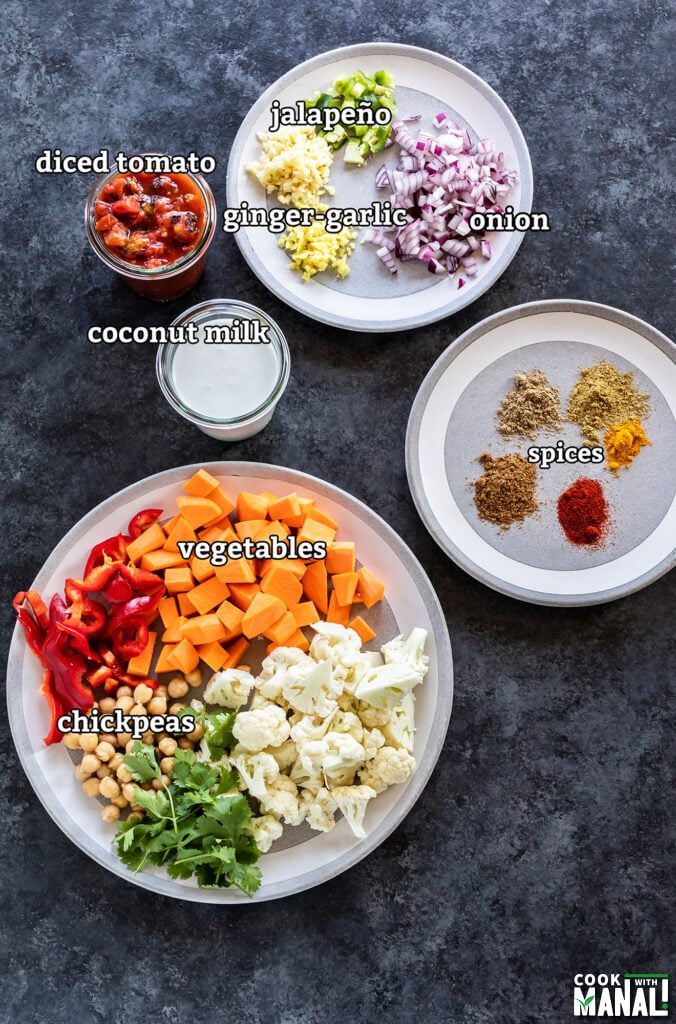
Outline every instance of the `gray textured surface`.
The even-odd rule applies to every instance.
[[[557,1024],[572,1019],[572,975],[577,971],[668,970],[674,954],[667,891],[669,651],[674,627],[671,577],[618,604],[591,610],[559,611],[524,606],[482,588],[441,556],[415,515],[406,486],[403,447],[406,419],[415,391],[431,363],[455,335],[487,314],[521,301],[560,296],[594,299],[627,309],[668,333],[664,151],[668,133],[669,47],[666,3],[519,4],[495,0],[450,8],[444,3],[312,7],[297,0],[282,8],[251,2],[228,15],[224,7],[171,0],[150,12],[117,2],[95,8],[76,0],[64,5],[8,2],[3,16],[3,170],[9,183],[0,233],[7,262],[3,271],[3,643],[9,639],[11,593],[29,582],[61,535],[100,499],[148,473],[190,461],[220,458],[225,450],[169,411],[156,385],[151,347],[90,346],[84,338],[91,323],[165,323],[191,302],[218,295],[234,295],[268,309],[290,338],[293,378],[275,418],[263,435],[230,449],[233,458],[259,459],[306,470],[349,489],[389,520],[423,561],[447,611],[456,667],[456,700],[445,752],[426,792],[404,825],[366,862],[322,888],[280,903],[229,911],[178,904],[125,887],[72,847],[42,811],[19,767],[4,723],[2,748],[3,972],[0,982],[0,1022],[200,1024],[224,1019],[309,1024],[385,1021],[466,1024]],[[405,335],[357,336],[313,324],[274,300],[247,270],[232,239],[216,238],[204,280],[191,295],[162,309],[126,292],[87,249],[81,225],[86,177],[37,178],[30,164],[46,145],[94,153],[102,146],[212,152],[220,162],[211,184],[222,207],[227,152],[240,120],[265,86],[297,61],[337,44],[381,37],[437,48],[483,75],[509,103],[527,136],[536,175],[536,207],[548,209],[554,229],[528,238],[498,286],[453,320]]]

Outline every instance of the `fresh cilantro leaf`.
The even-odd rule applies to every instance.
[[[222,757],[226,749],[230,749],[237,744],[232,731],[238,711],[218,711],[216,712],[202,712],[201,720],[205,730],[205,738],[212,758],[217,761]]]
[[[138,740],[134,744],[132,751],[124,756],[125,765],[135,780],[142,783],[161,778],[161,771],[156,759],[155,748],[144,744]]]
[[[134,795],[134,801],[152,817],[156,819],[173,819],[172,809],[170,801],[167,795],[164,791],[146,790],[136,787]]]

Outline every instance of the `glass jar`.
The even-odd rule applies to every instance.
[[[179,414],[210,436],[226,441],[237,441],[256,434],[267,425],[287,385],[290,372],[290,352],[280,327],[261,309],[238,300],[214,299],[193,306],[172,322],[171,328],[194,325],[195,341],[166,342],[158,348],[156,366],[159,384],[167,401]],[[260,331],[267,341],[206,341],[208,336],[229,334],[238,322],[244,326],[234,328],[244,334]]]
[[[95,253],[109,268],[113,270],[135,291],[145,297],[157,301],[168,301],[181,296],[196,284],[203,272],[208,248],[214,236],[217,214],[215,200],[210,187],[201,175],[182,171],[179,177],[190,179],[203,200],[205,213],[202,233],[192,249],[171,264],[149,268],[136,266],[120,258],[105,245],[101,236],[96,230],[95,203],[105,184],[120,173],[115,167],[111,172],[101,176],[93,183],[87,198],[84,217],[86,234]]]

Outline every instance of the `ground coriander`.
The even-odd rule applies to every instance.
[[[628,420],[645,418],[649,411],[648,396],[637,389],[632,371],[621,373],[616,367],[603,360],[596,365],[583,368],[570,396],[567,409],[567,419],[578,425],[587,444],[597,446],[600,442],[599,433]]]
[[[517,522],[521,522],[538,509],[535,493],[537,478],[536,467],[518,453],[510,454],[495,458],[485,451],[478,460],[484,469],[483,475],[474,482],[474,499],[478,514],[480,519],[489,521],[505,529]]]
[[[561,429],[560,397],[558,389],[552,386],[542,370],[536,369],[529,373],[518,374],[514,375],[514,387],[504,398],[497,414],[499,432],[508,437],[518,435],[535,440],[537,430],[556,431]]]

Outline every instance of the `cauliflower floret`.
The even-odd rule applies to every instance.
[[[283,827],[280,821],[272,815],[265,815],[252,818],[250,822],[250,829],[256,843],[261,853],[268,852],[273,842],[281,837],[283,831]]]
[[[283,685],[287,671],[294,666],[303,666],[306,671],[310,671],[314,665],[313,661],[308,655],[297,648],[278,647],[263,660],[261,672],[256,683],[258,689],[263,696],[270,700],[277,700],[281,695]]]
[[[416,766],[415,759],[403,748],[397,749],[390,746],[384,746],[378,750],[376,754],[359,773],[361,783],[372,788],[377,793],[382,792],[391,785],[403,783],[413,772]]]
[[[288,739],[290,734],[290,729],[284,710],[272,704],[271,706],[238,714],[233,725],[233,734],[241,746],[252,752],[260,751],[267,747],[278,747]]]
[[[331,793],[326,788],[321,788],[317,793],[313,801],[308,808],[306,819],[311,828],[315,830],[324,832],[329,831],[334,827],[335,823],[334,817],[337,805]]]
[[[360,743],[363,741],[364,729],[360,720],[354,712],[348,711],[339,711],[333,717],[331,724],[331,730],[336,732],[347,733],[354,737]]]
[[[381,649],[385,662],[389,664],[394,663],[405,664],[414,669],[423,678],[427,672],[429,658],[423,654],[428,635],[426,629],[415,627],[405,642],[401,634],[384,645]]]
[[[235,709],[245,704],[254,685],[254,678],[250,672],[234,669],[227,669],[215,673],[208,682],[204,692],[204,701],[209,704],[214,704],[231,709]]]
[[[298,812],[293,818],[285,819],[291,826],[299,826],[306,818],[309,809],[314,800],[315,794],[306,788],[298,791]]]
[[[300,760],[302,765],[309,774],[313,775],[321,771],[327,776],[337,773],[342,773],[348,769],[355,769],[364,762],[364,747],[348,733],[339,733],[330,731],[323,739],[306,743],[300,750]]]
[[[331,666],[333,679],[343,684],[338,692],[344,688],[349,690],[353,689],[356,682],[356,673],[362,661],[361,648],[361,639],[355,631],[335,623],[319,622],[312,625],[317,634],[311,642],[310,653],[317,662],[328,662]]]
[[[330,661],[325,661],[317,664],[308,658],[313,669],[305,672],[305,666],[299,665],[285,673],[282,689],[283,696],[293,708],[306,714],[326,718],[338,709],[335,698],[342,690],[341,683],[336,685],[332,678]]]
[[[295,763],[297,756],[297,749],[293,739],[288,739],[281,745],[274,747],[266,748],[265,752],[271,754],[277,762],[280,768],[280,772],[285,772]]]
[[[391,716],[391,712],[389,708],[377,708],[365,702],[360,702],[358,710],[358,716],[366,728],[381,728],[389,722]]]
[[[350,786],[354,783],[356,772],[356,768],[348,768],[325,775],[325,786],[332,792],[337,787],[343,787]]]
[[[357,713],[359,703],[356,699],[353,694],[346,690],[337,697],[337,703],[340,710]]]
[[[414,709],[415,696],[410,692],[398,707],[392,709],[390,720],[383,728],[383,732],[388,745],[403,748],[412,753],[413,749],[415,732]]]
[[[309,715],[298,715],[298,721],[294,721],[297,716],[295,715],[290,718],[291,725],[290,734],[296,745],[299,750],[308,742],[319,740],[323,739],[331,725],[332,717],[321,720]]]
[[[262,810],[267,814],[272,814],[284,818],[285,822],[290,825],[299,813],[298,789],[296,785],[288,776],[280,775],[267,786],[263,795],[259,799]]]
[[[423,677],[411,666],[402,661],[372,668],[361,678],[355,690],[355,696],[377,707],[383,708],[396,706],[400,704],[406,694],[421,682]]]
[[[375,728],[374,729],[366,730],[364,732],[363,744],[365,752],[365,760],[368,761],[372,759],[380,748],[384,746],[386,741],[383,733],[379,729]]]
[[[241,781],[252,796],[260,800],[265,795],[267,786],[279,777],[279,767],[276,760],[270,754],[261,752],[253,754],[238,745],[233,751],[230,758],[230,762],[237,770],[241,777]]]
[[[248,711],[258,710],[267,707],[283,706],[285,703],[281,697],[277,700],[271,700],[263,696],[259,691],[255,691],[248,707]]]
[[[366,651],[362,653],[362,660],[371,667],[376,667],[381,665],[385,662],[382,656],[378,651]]]
[[[302,763],[299,756],[291,769],[289,776],[300,789],[308,791],[312,793],[316,793],[324,786],[324,780],[320,768],[313,770],[308,770]]]
[[[374,789],[363,784],[356,786],[340,786],[332,789],[331,794],[341,812],[346,819],[355,836],[362,838],[366,837],[363,821],[368,802],[377,795]]]

